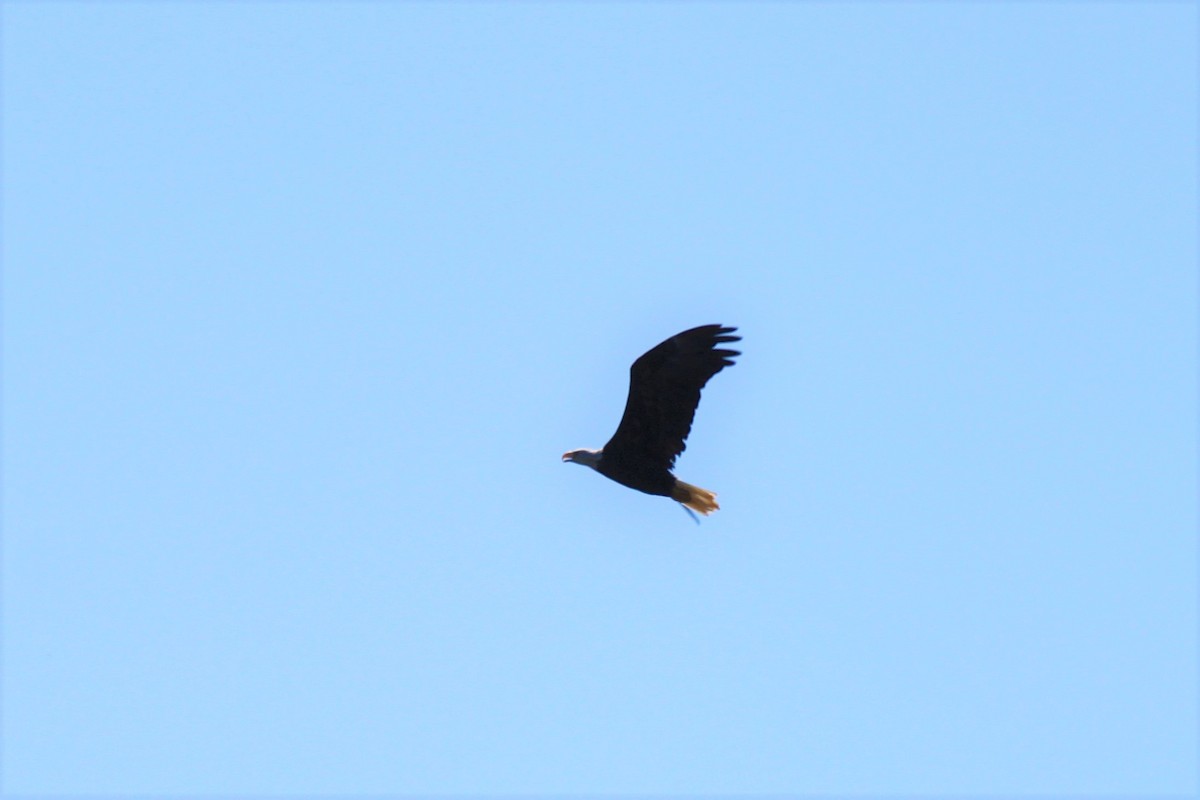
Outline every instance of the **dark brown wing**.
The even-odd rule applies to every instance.
[[[614,435],[604,447],[604,461],[636,461],[670,470],[677,456],[684,451],[702,389],[710,378],[725,367],[733,364],[733,357],[741,354],[737,351],[717,348],[722,343],[739,341],[740,337],[731,335],[737,328],[712,324],[691,329],[671,337],[637,359],[630,369],[630,388],[623,417]]]

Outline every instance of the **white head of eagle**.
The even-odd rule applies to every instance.
[[[604,451],[602,450],[579,449],[565,453],[562,457],[563,462],[576,463],[596,469],[597,469]]]

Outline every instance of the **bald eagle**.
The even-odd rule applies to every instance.
[[[564,454],[561,460],[590,467],[618,483],[648,494],[670,497],[688,509],[707,515],[719,509],[715,493],[678,480],[671,472],[677,457],[684,451],[702,389],[710,378],[727,366],[731,366],[739,351],[717,348],[721,344],[738,341],[741,337],[731,335],[737,328],[711,324],[684,331],[664,341],[638,358],[631,367],[629,392],[623,417],[614,435],[601,450],[574,450]]]

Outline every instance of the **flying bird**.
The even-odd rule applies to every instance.
[[[625,486],[649,494],[669,497],[691,510],[707,515],[719,509],[715,493],[678,480],[671,472],[677,457],[684,451],[702,389],[712,376],[733,362],[740,352],[718,347],[726,343],[738,341],[742,337],[731,335],[737,328],[711,324],[684,331],[666,340],[639,357],[631,366],[629,392],[623,417],[611,439],[599,450],[580,449],[565,453],[561,460],[587,466]]]

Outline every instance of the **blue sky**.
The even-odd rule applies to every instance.
[[[3,9],[3,792],[18,794],[823,793],[1169,794],[1197,791],[1197,10],[1193,4],[7,3]],[[743,359],[709,384],[678,475],[718,492],[724,509],[697,528],[678,508],[559,461],[565,449],[601,446],[619,421],[631,360],[673,332],[714,321],[741,327]]]

